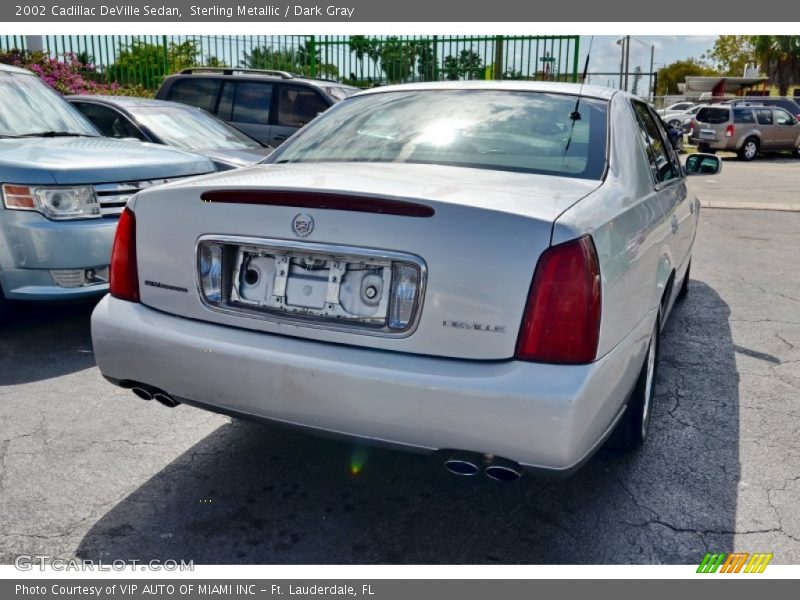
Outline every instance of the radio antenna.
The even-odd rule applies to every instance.
[[[588,72],[588,68],[590,59],[594,36],[591,36],[590,42],[580,83],[579,91],[574,110],[569,115],[572,122],[571,124],[569,137],[565,146],[564,157],[565,158],[570,146],[575,124],[575,122],[581,119],[580,107],[580,103],[582,95],[582,90],[586,80]]]

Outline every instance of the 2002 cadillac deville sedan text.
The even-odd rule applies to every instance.
[[[682,167],[655,112],[635,97],[609,89],[565,84],[518,82],[455,83],[387,87],[356,95],[325,113],[274,153],[265,165],[170,184],[135,195],[119,223],[112,259],[110,292],[93,313],[92,332],[97,363],[108,380],[171,406],[182,402],[228,414],[261,418],[412,448],[443,451],[453,472],[513,479],[524,466],[564,473],[578,467],[611,435],[625,448],[636,448],[648,434],[660,332],[676,298],[685,293],[700,204],[686,195],[685,174],[719,172],[717,157],[691,154]]]

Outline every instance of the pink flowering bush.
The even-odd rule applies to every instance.
[[[15,50],[0,53],[0,62],[29,70],[36,74],[42,81],[60,93],[66,95],[94,94],[113,95],[126,95],[152,97],[154,93],[140,85],[127,84],[123,85],[117,82],[106,83],[98,81],[101,77],[94,65],[82,63],[73,53],[66,53],[56,58],[50,57],[47,53],[39,51],[35,52]]]

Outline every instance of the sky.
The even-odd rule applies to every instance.
[[[642,35],[631,37],[630,50],[630,71],[634,72],[638,65],[643,72],[650,72],[650,47],[654,47],[654,62],[656,70],[675,61],[690,58],[700,59],[702,55],[712,48],[717,36],[693,35],[673,35],[653,36]],[[621,46],[616,43],[622,36],[593,36],[580,36],[580,67],[582,71],[591,42],[591,56],[589,64],[589,83],[619,87],[619,75],[590,75],[605,72],[619,73],[620,68]],[[643,85],[647,85],[646,78]]]

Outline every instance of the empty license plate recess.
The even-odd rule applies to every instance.
[[[335,329],[359,329],[366,332],[388,335],[408,335],[413,329],[418,318],[425,280],[425,266],[423,260],[413,255],[372,249],[277,240],[202,239],[199,244],[198,257],[202,246],[218,246],[223,275],[222,292],[217,302],[206,301],[211,307],[276,320],[300,321],[313,326]],[[201,273],[200,284],[203,292],[204,280]]]

